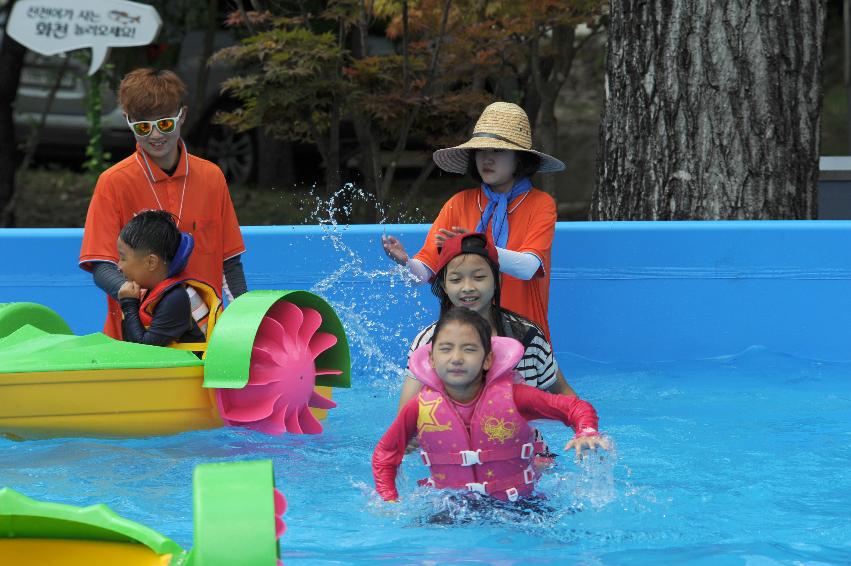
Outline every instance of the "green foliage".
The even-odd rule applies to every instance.
[[[264,127],[270,135],[287,140],[316,142],[314,135],[328,130],[328,114],[336,97],[346,96],[349,84],[340,71],[345,53],[332,33],[315,33],[304,27],[296,26],[291,18],[276,19],[273,28],[245,39],[238,45],[219,51],[214,57],[214,61],[226,61],[246,70],[244,74],[230,79],[223,84],[224,89],[242,103],[241,107],[231,112],[218,114],[217,121],[239,130]]]
[[[83,164],[84,170],[95,175],[99,175],[109,167],[111,155],[103,150],[101,121],[102,111],[102,92],[104,71],[100,70],[88,78],[89,83],[86,98],[86,113],[89,123],[89,141],[85,153],[87,159]]]
[[[572,57],[574,27],[583,23],[598,26],[605,4],[604,0],[532,0],[527,2],[475,0],[409,0],[407,26],[402,19],[402,0],[318,0],[305,4],[283,1],[273,4],[274,16],[247,14],[255,33],[245,38],[240,45],[219,51],[214,58],[236,65],[243,71],[225,83],[225,89],[241,103],[241,107],[218,116],[217,120],[240,131],[262,126],[270,136],[288,140],[313,143],[325,154],[338,116],[343,122],[366,121],[370,140],[359,138],[360,143],[373,142],[385,150],[413,142],[437,146],[457,143],[465,139],[471,121],[489,101],[499,99],[522,103],[539,98],[534,91],[548,81],[558,89],[564,80],[564,56]],[[393,43],[394,51],[364,52],[360,40],[379,29]],[[235,12],[229,21],[234,24],[245,24]],[[569,48],[559,42],[571,41]],[[360,167],[370,167],[364,159]]]

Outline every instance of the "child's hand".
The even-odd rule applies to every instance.
[[[598,447],[607,450],[610,448],[610,444],[607,438],[597,434],[592,435],[586,434],[581,435],[577,435],[566,444],[565,450],[575,449],[576,453],[576,458],[580,461],[583,457],[583,450],[592,450],[596,452]]]
[[[119,299],[127,298],[131,298],[140,299],[141,295],[141,290],[140,286],[136,283],[132,281],[125,281],[119,290],[118,295]]]
[[[453,226],[451,230],[441,228],[435,235],[435,243],[437,247],[442,247],[447,239],[463,234],[468,233],[470,231],[462,227],[457,226]]]
[[[403,245],[397,238],[390,236],[382,235],[382,244],[386,254],[395,262],[400,265],[405,265],[409,259]]]

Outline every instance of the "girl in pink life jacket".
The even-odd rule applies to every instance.
[[[501,500],[513,501],[532,494],[537,475],[533,460],[536,449],[533,430],[527,421],[542,418],[558,420],[575,429],[576,435],[565,446],[566,450],[575,449],[579,458],[584,449],[608,448],[608,442],[597,433],[597,414],[590,404],[575,397],[551,394],[517,382],[514,368],[523,351],[522,345],[510,337],[491,337],[491,325],[473,310],[455,307],[443,314],[437,324],[432,343],[419,348],[411,358],[409,368],[424,385],[419,394],[405,405],[378,444],[372,458],[373,474],[378,494],[386,501],[398,500],[395,478],[409,440],[416,436],[419,440],[422,460],[430,469],[430,477],[421,483],[444,489],[461,489],[488,495]]]
[[[440,303],[440,312],[444,313],[453,307],[463,307],[473,310],[490,322],[494,335],[512,337],[524,344],[524,352],[515,367],[526,384],[548,392],[572,396],[578,395],[566,381],[554,357],[552,347],[540,328],[531,321],[502,307],[500,269],[497,249],[485,234],[473,232],[459,235],[446,239],[440,252],[436,275],[431,288]],[[415,375],[408,371],[400,395],[399,410],[420,391],[422,385]],[[420,331],[413,340],[409,352],[409,358],[418,347],[432,340],[435,325],[434,322]],[[553,455],[542,443],[543,450],[536,450],[537,464],[545,467],[552,463]],[[417,448],[417,442],[415,438],[409,445],[408,452]]]
[[[119,258],[118,266],[127,280],[121,287],[118,294],[123,316],[122,337],[124,341],[163,346],[179,343],[198,345],[201,350],[205,341],[205,333],[194,318],[190,295],[187,290],[190,285],[201,293],[207,294],[213,288],[200,281],[187,278],[184,270],[193,247],[192,236],[179,231],[171,213],[159,210],[147,210],[139,213],[122,228],[117,243]],[[213,293],[211,305],[200,305],[209,310],[202,321],[214,319],[208,308],[220,309],[219,297]]]
[[[491,323],[493,333],[499,336],[509,336],[521,341],[526,348],[517,368],[527,384],[554,393],[576,396],[575,392],[567,382],[553,355],[552,347],[539,327],[529,320],[502,307],[499,259],[497,249],[485,234],[473,232],[452,237],[445,240],[441,249],[432,291],[440,302],[440,312],[444,313],[454,306],[468,308],[477,312]],[[399,410],[418,393],[422,385],[410,371],[405,378],[400,395]],[[428,342],[433,337],[434,323],[420,331],[414,339],[409,350],[409,357],[420,346]]]

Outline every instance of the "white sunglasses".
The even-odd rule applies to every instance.
[[[174,132],[182,116],[183,109],[181,108],[177,116],[174,117],[162,118],[153,121],[145,120],[130,122],[129,117],[125,115],[128,125],[135,135],[142,137],[147,137],[152,133],[154,127],[163,134],[170,134]]]

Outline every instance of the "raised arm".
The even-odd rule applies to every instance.
[[[522,280],[530,280],[538,273],[542,266],[540,258],[532,252],[518,252],[503,248],[497,247],[500,271],[507,274]]]
[[[555,202],[550,195],[540,192],[534,193],[536,212],[532,216],[522,232],[523,239],[518,248],[509,250],[520,255],[514,256],[500,252],[500,265],[504,260],[508,268],[518,273],[511,273],[502,266],[501,270],[521,279],[530,279],[543,276],[550,266],[551,253],[557,217],[557,212]],[[537,259],[537,265],[528,257],[532,256]],[[529,272],[534,265],[535,269],[530,276]]]
[[[178,339],[189,329],[192,323],[189,297],[181,287],[165,294],[158,303],[150,328],[146,329],[142,324],[139,313],[140,303],[138,296],[138,285],[132,282],[126,282],[119,292],[120,305],[124,315],[123,336],[124,341],[150,345],[165,346]],[[130,290],[133,285],[137,289],[135,295]]]
[[[392,235],[382,235],[382,243],[385,253],[396,263],[407,268],[409,272],[414,278],[416,284],[421,284],[430,280],[433,274],[432,270],[428,266],[418,259],[411,258],[400,241]]]
[[[598,432],[598,417],[594,408],[591,404],[574,396],[557,395],[539,390],[523,384],[515,384],[513,388],[514,400],[522,416],[528,420],[541,419],[557,420],[574,429],[576,435],[565,446],[566,450],[575,449],[579,458],[583,449],[601,447],[605,449],[609,447],[607,439],[600,436]]]
[[[114,263],[105,261],[93,261],[88,264],[90,264],[92,271],[93,279],[96,285],[114,299],[118,300],[118,292],[127,280]]]

